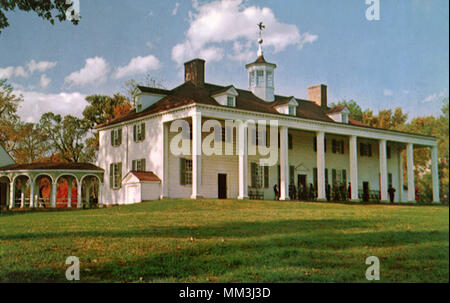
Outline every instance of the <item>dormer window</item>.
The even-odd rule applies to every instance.
[[[210,96],[215,99],[220,105],[230,107],[235,107],[236,105],[236,97],[238,96],[238,92],[237,91],[233,86],[230,86],[218,91]]]
[[[235,97],[233,96],[227,96],[227,106],[232,107],[236,106],[235,105]]]
[[[342,113],[342,123],[348,124],[348,114],[346,113]]]
[[[295,116],[295,111],[296,107],[293,105],[289,105],[288,109],[289,108],[288,114],[292,116]]]

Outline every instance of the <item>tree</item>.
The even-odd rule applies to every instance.
[[[8,20],[4,12],[9,11],[13,11],[17,9],[28,12],[33,11],[40,17],[45,20],[47,20],[52,24],[54,24],[56,18],[61,22],[67,19],[66,13],[71,6],[71,4],[66,4],[66,0],[0,0],[0,35],[3,29],[9,26]],[[71,21],[74,25],[78,24],[78,18],[72,18]]]
[[[49,150],[47,143],[47,136],[41,129],[38,124],[28,123],[20,123],[18,126],[16,135],[21,139],[17,141],[17,145],[14,149],[12,154],[15,159],[17,163],[27,163],[40,162]]]
[[[60,114],[56,115],[50,112],[43,114],[40,120],[40,126],[45,134],[47,134],[49,147],[53,153],[57,153],[64,161],[71,162],[88,162],[92,160],[92,156],[84,151],[84,141],[87,137],[90,125],[88,121],[69,115],[62,118]]]
[[[84,119],[88,121],[92,129],[97,125],[104,123],[120,116],[126,113],[131,109],[131,105],[128,99],[124,96],[120,94],[115,94],[113,97],[101,95],[94,95],[86,97],[86,101],[90,104],[84,109],[83,113]]]
[[[13,92],[12,86],[8,84],[6,80],[0,80],[0,142],[2,142],[6,151],[11,153],[14,148],[17,144],[20,137],[17,133],[18,127],[20,121],[17,114],[17,110],[20,104],[23,100],[23,96],[16,96]]]
[[[118,93],[113,96],[113,97],[101,95],[94,95],[86,97],[86,101],[90,104],[83,111],[84,120],[88,122],[92,136],[86,139],[86,154],[93,158],[94,158],[99,148],[99,143],[98,132],[94,132],[94,128],[98,125],[119,117],[129,112],[131,108],[131,105],[128,98]]]
[[[333,103],[332,102],[331,107],[339,106],[344,105],[348,108],[350,112],[349,117],[353,119],[358,121],[362,121],[363,113],[361,107],[355,102],[357,101],[352,100],[348,101],[344,100],[343,101],[339,101],[337,104]]]

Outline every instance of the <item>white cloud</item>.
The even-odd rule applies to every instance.
[[[146,46],[150,49],[152,49],[154,46],[152,42],[148,41],[147,43],[146,41]]]
[[[45,61],[36,62],[35,60],[31,60],[27,65],[30,72],[30,73],[34,73],[36,70],[42,73],[46,71],[55,67],[57,63],[55,60],[55,62]]]
[[[177,2],[174,9],[173,8],[172,15],[175,16],[176,15],[180,4],[181,3]]]
[[[86,59],[86,63],[84,67],[80,70],[72,73],[65,78],[65,83],[67,83],[71,86],[83,86],[89,84],[96,84],[101,83],[106,81],[109,70],[109,64],[103,58],[99,57],[92,58]]]
[[[392,96],[393,95],[393,91],[388,89],[385,89],[383,92],[384,96]]]
[[[40,84],[42,88],[46,88],[51,82],[51,80],[46,74],[42,74],[41,78],[40,79]]]
[[[444,92],[439,92],[441,93],[436,93],[426,97],[423,101],[425,103],[432,102],[442,98],[446,95],[445,94]]]
[[[15,68],[15,72],[14,73],[16,77],[28,77],[29,75],[26,71],[22,66],[19,66]]]
[[[42,73],[56,66],[57,62],[53,62],[45,61],[36,62],[35,60],[32,60],[27,64],[28,70],[22,66],[11,66],[4,68],[0,68],[0,79],[6,78],[8,79],[14,76],[15,77],[27,77],[34,73],[36,71],[38,71]]]
[[[241,60],[243,56],[236,52],[237,49],[245,53],[244,57],[251,52],[256,56],[258,32],[257,23],[263,21],[266,26],[264,33],[264,42],[263,46],[273,48],[275,52],[283,51],[287,46],[294,45],[301,49],[306,43],[312,43],[318,39],[318,36],[305,32],[302,35],[296,25],[282,23],[277,20],[273,12],[270,8],[253,6],[247,7],[243,4],[243,0],[221,0],[199,5],[197,1],[193,1],[194,13],[189,12],[190,21],[190,25],[186,35],[186,40],[182,43],[177,44],[172,50],[172,59],[180,64],[185,61],[199,56],[210,61],[219,60],[223,57],[224,49],[223,43],[233,43],[237,41],[239,45],[233,45],[233,49],[234,53],[229,57],[233,59]],[[246,44],[249,40],[252,44]]]
[[[67,115],[69,114],[75,116],[80,117],[82,116],[82,112],[87,104],[85,100],[86,96],[78,92],[70,93],[62,92],[58,94],[49,94],[33,91],[24,91],[18,90],[14,93],[23,96],[24,100],[21,104],[17,112],[24,122],[38,122],[42,114],[46,112],[52,112],[56,114]]]
[[[151,70],[156,70],[160,68],[160,61],[156,57],[152,55],[147,55],[149,56],[143,57],[139,56],[131,59],[128,65],[117,68],[114,76],[116,79],[134,75],[138,74],[142,74],[146,73]]]
[[[14,74],[15,68],[10,66],[11,67],[1,68],[0,69],[0,79],[8,79]]]

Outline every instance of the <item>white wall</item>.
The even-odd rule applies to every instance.
[[[117,147],[111,146],[111,129],[105,130],[101,130],[99,133],[100,147],[97,165],[105,170],[105,175],[103,187],[103,196],[104,204],[121,204],[125,202],[126,198],[126,192],[123,186],[117,190],[110,188],[109,179],[109,171],[111,163],[122,162],[122,179],[132,167],[132,160],[146,158],[146,171],[152,171],[160,178],[162,178],[163,168],[163,137],[161,117],[152,118],[144,120],[145,124],[145,140],[137,143],[133,141],[133,123],[122,127],[122,144]],[[142,121],[136,123],[142,123]]]

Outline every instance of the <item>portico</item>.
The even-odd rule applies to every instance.
[[[44,207],[55,208],[65,207],[69,208],[74,207],[78,208],[89,207],[93,200],[101,201],[101,185],[103,182],[103,170],[91,164],[79,163],[34,163],[32,164],[15,164],[6,166],[0,168],[0,189],[1,201],[6,202],[2,206],[10,209],[17,208],[35,208]],[[85,193],[84,200],[82,193]],[[75,195],[73,193],[76,186]],[[76,200],[72,197],[76,195]]]

